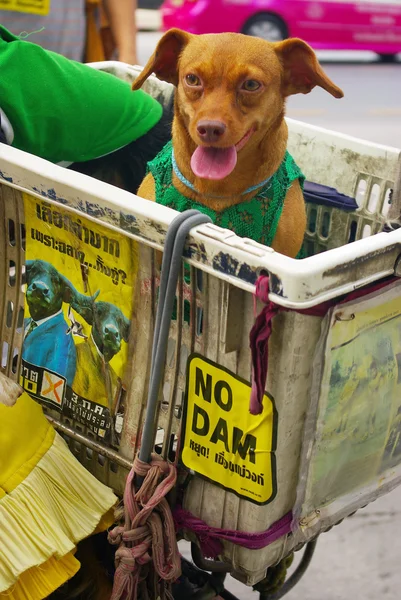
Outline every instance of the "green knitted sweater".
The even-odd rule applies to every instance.
[[[299,179],[302,188],[305,177],[289,153],[286,152],[284,159],[279,168],[266,185],[261,188],[251,200],[240,203],[219,212],[213,210],[196,201],[186,198],[175,188],[172,182],[172,142],[168,142],[162,150],[153,161],[148,163],[148,169],[155,179],[156,202],[181,212],[190,209],[196,209],[209,216],[216,225],[232,230],[239,236],[248,238],[265,245],[270,246],[274,238],[282,211],[286,194],[293,181]]]

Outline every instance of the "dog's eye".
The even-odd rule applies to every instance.
[[[201,84],[199,77],[193,74],[189,74],[185,76],[186,83],[190,86],[200,86]]]
[[[251,92],[258,90],[261,86],[261,85],[258,81],[254,80],[246,80],[242,85],[242,89]]]

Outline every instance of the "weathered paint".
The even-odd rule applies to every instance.
[[[0,177],[6,181],[10,183],[14,182],[13,181],[12,177],[10,177],[4,174],[3,171],[0,171]]]
[[[255,284],[257,277],[257,268],[252,267],[246,263],[241,263],[227,253],[220,252],[220,253],[213,257],[213,267],[215,271],[231,276],[233,276],[249,284]]]

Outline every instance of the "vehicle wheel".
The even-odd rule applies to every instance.
[[[379,54],[380,63],[381,62],[387,64],[395,63],[397,54]]]
[[[245,24],[242,30],[242,33],[264,39],[271,42],[278,42],[288,38],[288,31],[284,22],[277,16],[269,14],[258,14],[248,20]]]

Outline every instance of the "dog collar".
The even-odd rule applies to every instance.
[[[205,195],[211,198],[222,199],[229,197],[230,196],[222,196],[207,194],[203,194],[197,190],[193,184],[182,174],[176,162],[174,154],[174,149],[172,149],[172,162],[173,170],[178,179],[187,187],[196,193],[200,195]],[[265,185],[270,181],[273,175],[267,178],[261,182],[248,188],[240,194],[242,196],[254,191]]]

